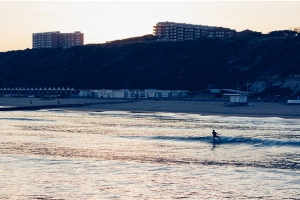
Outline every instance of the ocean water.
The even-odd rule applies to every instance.
[[[116,111],[104,112],[86,112],[59,110],[44,110],[40,111],[12,112],[0,112],[0,199],[300,199],[300,124],[298,119],[210,116],[203,116],[195,114],[175,113],[144,113]],[[213,142],[211,132],[214,128],[220,135],[222,140]]]

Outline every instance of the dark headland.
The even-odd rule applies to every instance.
[[[198,91],[210,88],[229,89],[249,90],[253,95],[265,96],[270,95],[292,96],[296,97],[300,95],[299,82],[300,70],[299,66],[300,60],[300,37],[277,37],[258,38],[246,36],[227,39],[217,39],[203,38],[193,41],[169,42],[158,42],[152,38],[142,37],[137,40],[124,40],[100,44],[93,44],[64,49],[60,48],[46,49],[32,49],[4,52],[0,53],[0,88],[8,87],[12,88],[19,87],[31,88],[42,87],[72,87],[76,89],[146,89],[151,88],[173,90],[182,89],[192,91]]]

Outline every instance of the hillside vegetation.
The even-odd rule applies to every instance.
[[[135,89],[145,89],[149,88],[164,89],[186,89],[192,91],[197,91],[212,88],[225,88],[247,90],[255,94],[263,94],[300,95],[300,37],[274,38],[252,38],[247,36],[228,39],[213,39],[205,38],[194,41],[172,42],[157,42],[152,39],[133,41],[127,40],[108,43],[81,46],[65,49],[58,48],[52,49],[30,49],[0,53],[0,87],[73,87],[77,89]]]

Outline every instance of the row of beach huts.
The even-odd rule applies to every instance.
[[[73,97],[80,97],[103,98],[160,98],[195,98],[214,99],[219,98],[217,99],[227,98],[225,94],[232,94],[247,95],[247,93],[241,91],[226,89],[209,89],[195,92],[191,92],[188,90],[172,90],[150,89],[121,89],[117,90],[109,89],[79,89],[77,90],[72,87],[48,87],[24,88],[19,87],[13,88],[5,87],[0,89],[0,95],[15,95],[30,96],[61,95]]]
[[[109,89],[79,89],[77,90],[72,87],[43,87],[27,88],[23,87],[15,88],[4,87],[0,89],[0,96],[3,97],[70,97],[89,98],[130,99],[187,99],[185,98],[194,99],[213,100],[217,99],[222,100],[227,100],[226,105],[230,106],[243,105],[249,105],[248,101],[248,97],[249,93],[244,91],[229,89],[208,89],[199,91],[191,92],[188,90],[171,90],[149,89],[121,89],[117,90]],[[290,104],[300,104],[299,96],[297,100],[288,100],[287,103]],[[277,102],[276,98],[275,102]]]
[[[54,88],[56,87],[32,88],[17,88],[19,87],[13,88],[5,87],[0,89],[0,95],[5,96],[52,96],[59,95],[71,97],[80,97],[103,98],[187,98],[189,91],[187,90],[169,90],[147,89],[142,90],[140,89],[122,89],[118,90],[106,89],[82,89],[76,90],[72,87],[61,87]]]

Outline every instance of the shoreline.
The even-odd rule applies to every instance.
[[[91,105],[80,108],[67,108],[67,110],[90,111],[100,112],[103,111],[116,111],[143,112],[170,112],[177,113],[198,114],[206,116],[211,115],[226,116],[249,117],[269,117],[292,118],[296,119],[300,117],[300,106],[296,105],[288,105],[281,103],[263,102],[259,102],[251,103],[251,106],[247,106],[231,107],[225,106],[223,101],[196,101],[174,100],[171,101],[167,100],[156,101],[152,100],[142,100],[127,104],[123,104],[107,105],[103,104],[95,105]]]
[[[208,101],[180,99],[178,100],[148,100],[144,99],[140,100],[122,99],[90,99],[72,98],[64,99],[44,100],[32,98],[0,98],[0,111],[6,112],[16,110],[29,110],[52,109],[63,109],[73,111],[93,111],[97,112],[108,111],[118,111],[141,112],[167,112],[182,113],[206,115],[232,116],[249,117],[270,117],[293,118],[300,118],[300,105],[289,105],[281,102],[277,103],[271,102],[251,102],[250,100],[251,106],[246,106],[230,107],[224,105],[224,101]],[[6,108],[11,107],[11,110]]]

